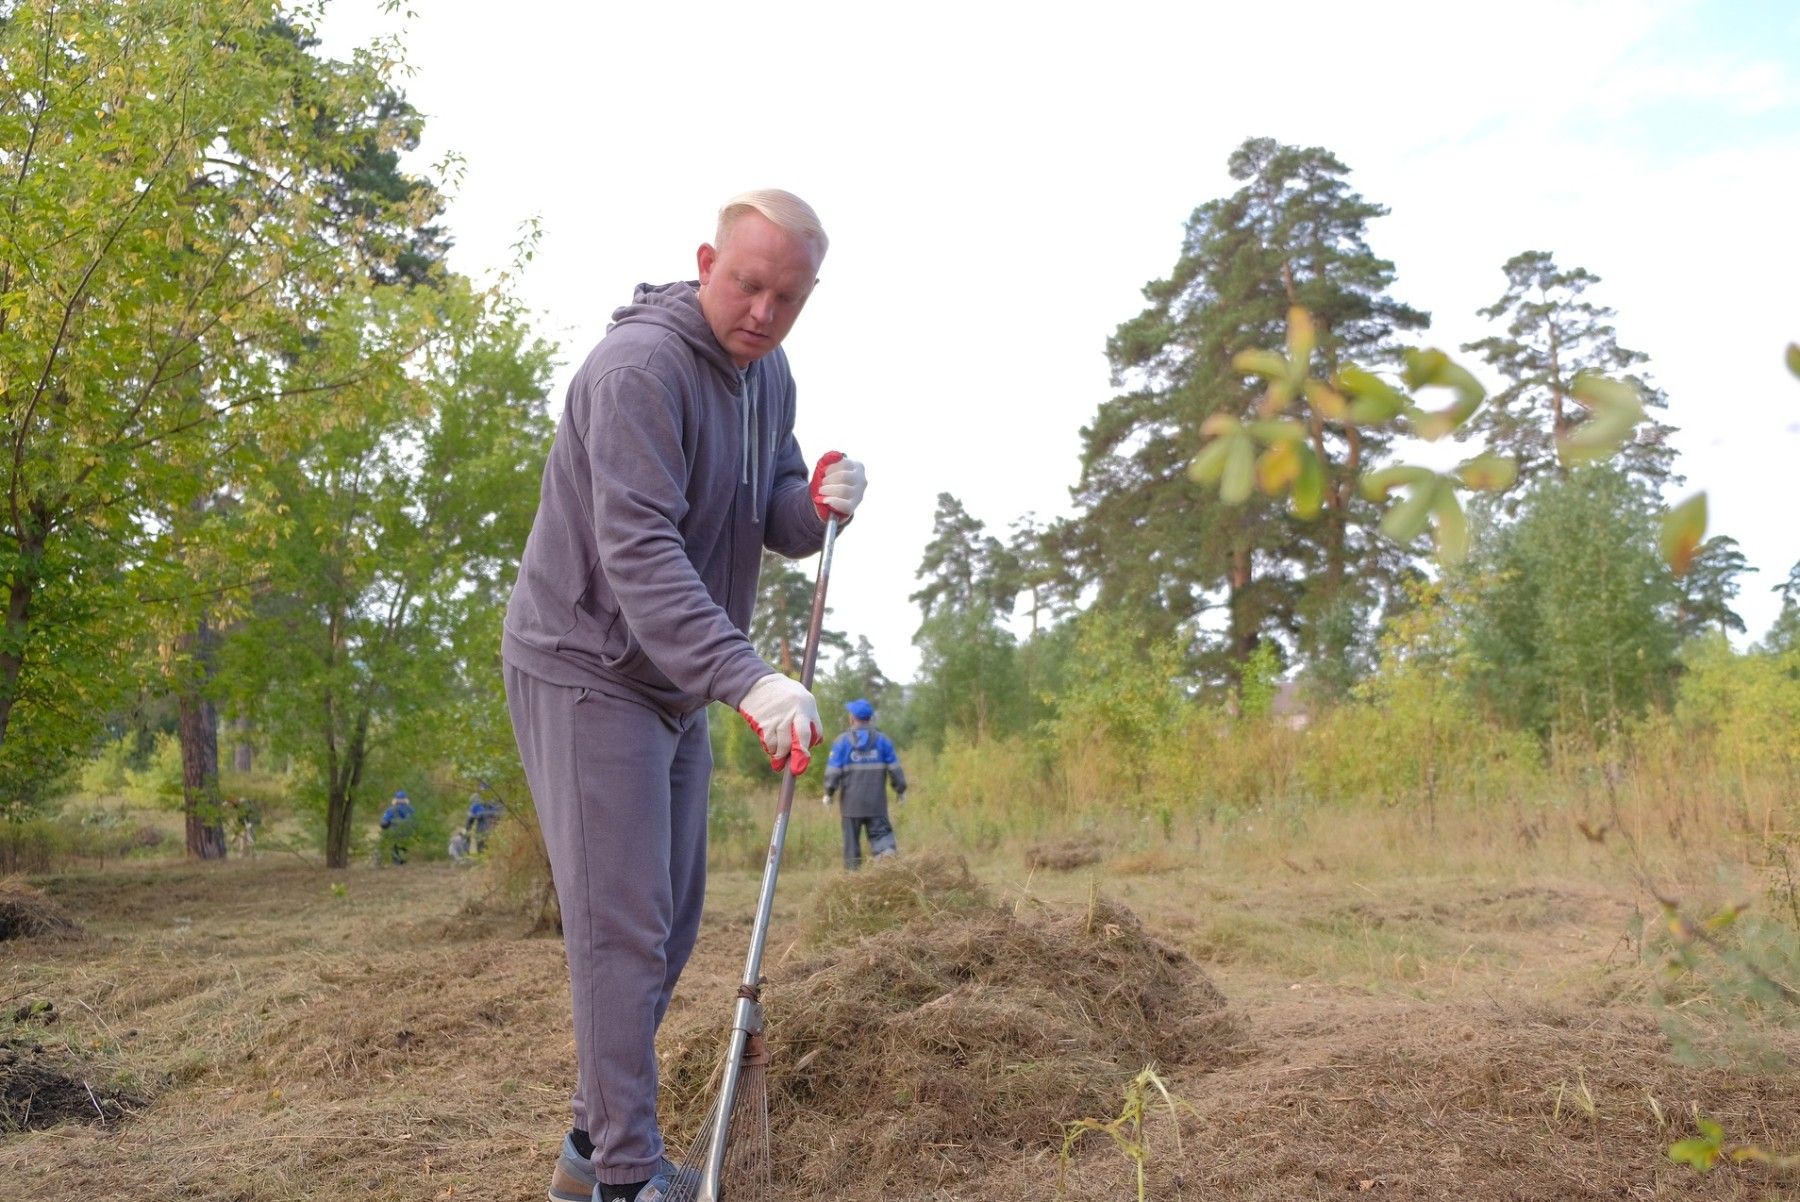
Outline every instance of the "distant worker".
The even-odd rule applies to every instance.
[[[380,824],[384,840],[388,845],[392,861],[396,865],[404,864],[406,851],[414,823],[415,813],[405,789],[396,790],[390,804],[382,814]]]
[[[489,802],[479,791],[472,795],[463,830],[472,839],[473,851],[479,853],[484,851],[488,836],[501,812],[499,804]]]
[[[892,781],[896,804],[903,802],[907,784],[892,740],[871,725],[875,710],[869,701],[860,698],[845,705],[852,724],[832,745],[825,776],[825,804],[830,805],[834,794],[841,794],[840,809],[844,839],[844,862],[847,870],[859,869],[862,861],[862,836],[866,828],[870,854],[877,858],[897,854],[897,843],[887,810],[887,785]]]
[[[234,847],[239,855],[249,857],[254,853],[255,828],[259,820],[259,815],[252,801],[247,798],[234,797],[226,800],[226,813]]]

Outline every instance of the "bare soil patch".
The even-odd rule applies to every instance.
[[[106,1085],[100,1075],[76,1059],[60,1055],[35,1042],[0,1040],[0,1136],[55,1127],[66,1122],[115,1126],[147,1103],[145,1096]]]

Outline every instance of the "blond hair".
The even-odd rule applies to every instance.
[[[807,243],[815,250],[820,261],[825,257],[829,241],[816,213],[806,202],[793,194],[780,189],[762,189],[744,192],[728,200],[720,209],[714,246],[722,248],[733,225],[744,214],[754,211],[791,235]]]

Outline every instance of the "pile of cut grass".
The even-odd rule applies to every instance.
[[[1034,841],[1026,846],[1023,855],[1026,866],[1033,870],[1068,871],[1098,863],[1102,857],[1102,848],[1092,840],[1062,839]]]
[[[82,927],[64,913],[40,891],[15,878],[0,879],[0,942],[24,938],[75,938],[82,934]]]
[[[886,857],[873,861],[867,870],[830,877],[813,893],[802,927],[802,942],[815,949],[841,945],[921,919],[954,918],[993,909],[994,902],[990,892],[973,877],[966,862],[961,857],[930,853],[909,857]]]
[[[1218,1063],[1229,1057],[1235,1034],[1222,997],[1188,956],[1153,939],[1127,909],[1096,895],[1084,906],[1062,909],[1032,902],[998,906],[956,860],[921,858],[876,866],[823,887],[809,925],[811,957],[776,972],[765,994],[773,1062],[769,1071],[773,1170],[785,1187],[807,1192],[902,1181],[953,1184],[993,1158],[1059,1148],[1068,1117],[1103,1109],[1145,1064]],[[666,1113],[699,1117],[723,1037],[714,1029],[677,1040],[664,1074]]]

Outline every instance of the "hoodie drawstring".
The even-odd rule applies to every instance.
[[[757,393],[754,374],[746,367],[740,374],[743,407],[741,420],[742,456],[740,483],[748,483],[751,487],[753,521],[760,523],[759,483],[760,475],[760,422],[757,410]]]

